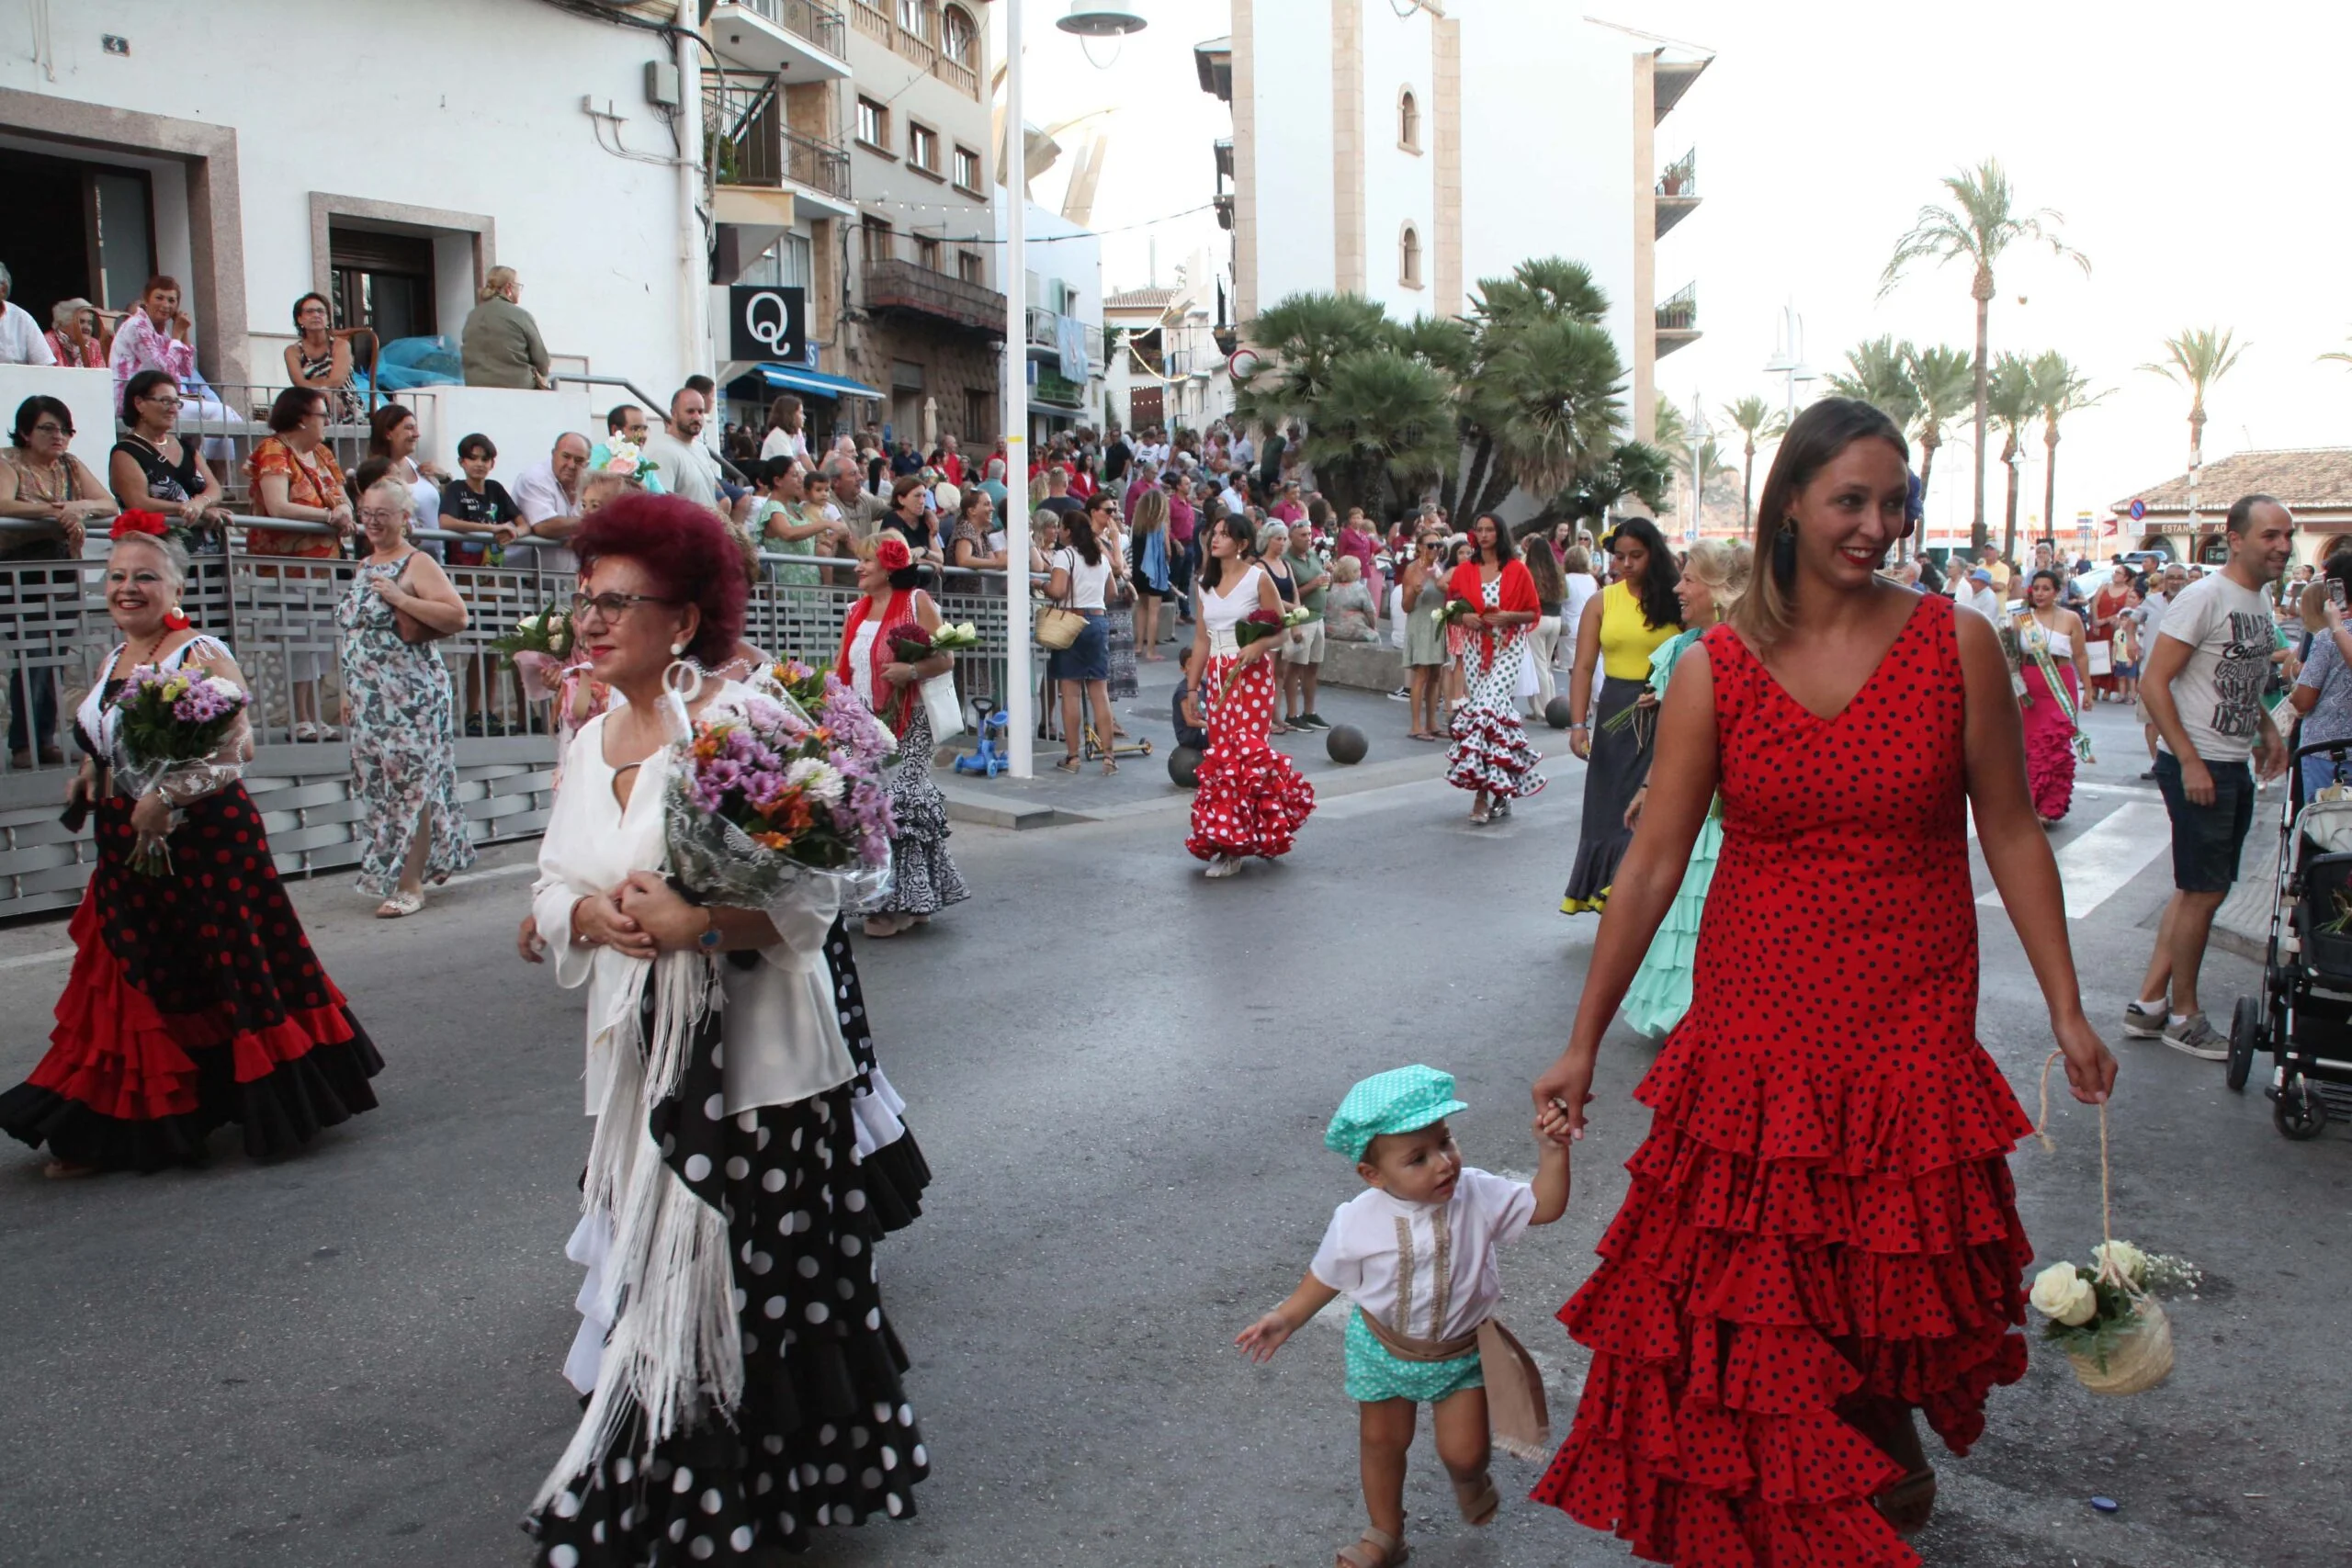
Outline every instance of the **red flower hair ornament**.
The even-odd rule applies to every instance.
[[[167,520],[160,513],[140,509],[122,512],[111,525],[109,538],[118,541],[130,535],[143,535],[159,538],[167,537],[169,533]]]
[[[872,559],[886,571],[895,572],[906,570],[912,565],[911,552],[905,540],[895,534],[886,534],[875,544]]]

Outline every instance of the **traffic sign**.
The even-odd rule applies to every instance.
[[[2132,519],[2135,522],[2143,520],[2148,510],[2143,500],[2136,498],[2129,504],[2128,513]]]

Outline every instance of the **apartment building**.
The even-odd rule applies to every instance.
[[[1226,369],[1228,354],[1238,344],[1230,314],[1230,283],[1219,260],[1206,248],[1194,253],[1181,268],[1177,285],[1125,289],[1104,298],[1103,317],[1106,330],[1116,335],[1108,386],[1109,400],[1128,429],[1203,430],[1232,411],[1235,386]]]
[[[1552,0],[1422,0],[1402,13],[1385,0],[1338,0],[1306,6],[1280,0],[1231,0],[1232,34],[1196,47],[1199,85],[1232,107],[1232,134],[1215,144],[1219,221],[1231,231],[1236,311],[1241,321],[1292,292],[1339,289],[1370,297],[1398,320],[1464,313],[1479,277],[1504,274],[1524,258],[1559,255],[1586,264],[1611,299],[1609,325],[1629,370],[1629,405],[1637,435],[1653,432],[1656,361],[1699,336],[1695,282],[1658,295],[1659,241],[1698,206],[1695,152],[1659,164],[1660,126],[1713,56],[1591,18]]]

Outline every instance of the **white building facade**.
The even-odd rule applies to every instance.
[[[1032,199],[1024,202],[1025,296],[1028,437],[1035,444],[1080,424],[1099,429],[1105,415],[1106,359],[1100,238],[1091,230]],[[1003,210],[998,209],[995,232],[1001,243],[1007,239]]]
[[[1232,106],[1233,137],[1217,146],[1220,218],[1232,231],[1235,305],[1242,321],[1289,294],[1339,289],[1374,299],[1396,320],[1464,314],[1480,277],[1501,276],[1523,260],[1558,255],[1586,265],[1611,301],[1608,323],[1629,371],[1628,401],[1636,434],[1652,431],[1656,359],[1697,338],[1695,288],[1661,294],[1656,276],[1659,238],[1696,207],[1695,158],[1658,162],[1659,123],[1711,57],[1583,17],[1553,0],[1423,0],[1403,15],[1384,0],[1335,0],[1330,6],[1232,0],[1233,33],[1195,50],[1201,85]]]
[[[675,69],[676,46],[650,25],[674,6],[616,6],[614,20],[594,20],[536,0],[406,0],[393,27],[382,7],[243,0],[234,8],[48,5],[37,48],[0,56],[0,183],[15,209],[0,255],[17,275],[16,299],[43,320],[56,299],[80,296],[113,310],[130,310],[151,272],[179,281],[203,373],[220,388],[279,385],[295,299],[312,290],[330,297],[345,324],[374,324],[381,336],[458,335],[491,266],[514,265],[558,368],[612,374],[666,388],[707,363],[686,266],[700,271],[699,220],[685,201],[676,163],[687,117],[648,104],[649,67]],[[319,62],[322,74],[306,83],[297,66]]]

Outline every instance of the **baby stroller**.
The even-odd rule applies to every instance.
[[[2352,787],[2336,798],[2305,801],[2302,772],[2305,757],[2326,756],[2352,780],[2352,740],[2302,746],[2294,752],[2281,824],[2263,996],[2238,998],[2231,1027],[2225,1082],[2232,1090],[2243,1090],[2258,1053],[2274,1058],[2269,1088],[2277,1129],[2290,1140],[2314,1138],[2333,1117],[2352,1117]]]

